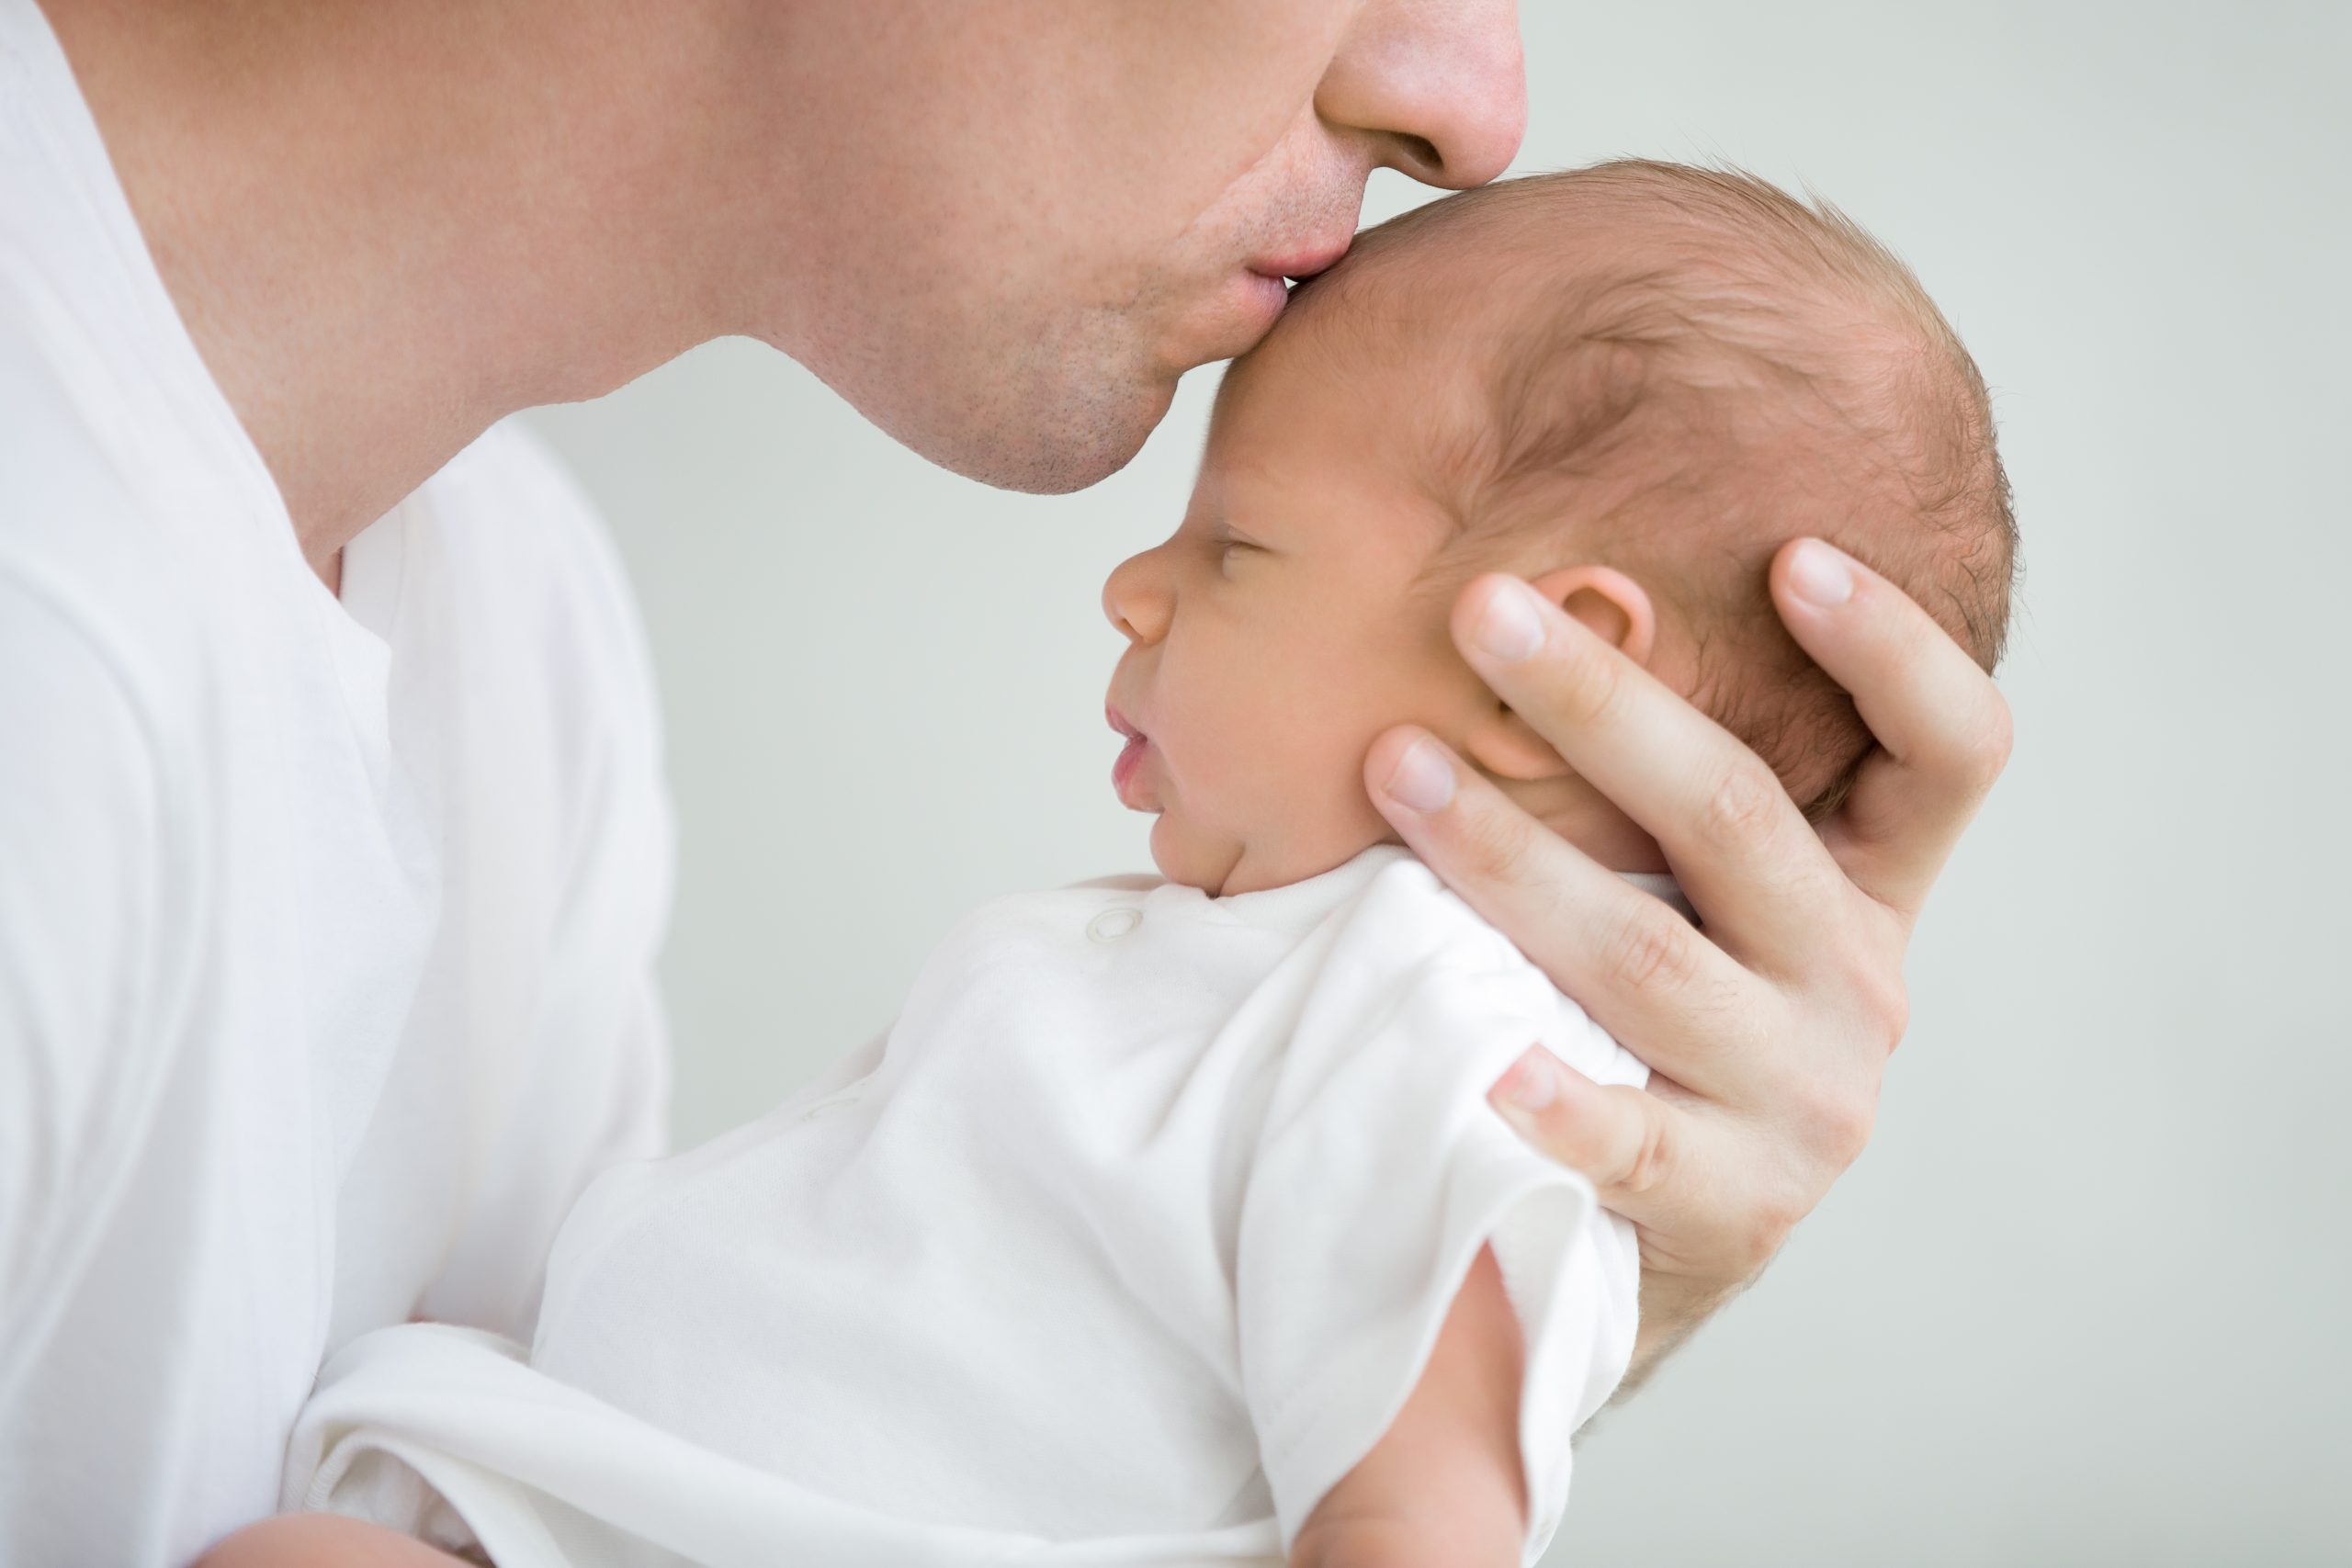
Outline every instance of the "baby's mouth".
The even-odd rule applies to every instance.
[[[1121,714],[1115,705],[1106,705],[1106,719],[1111,728],[1125,739],[1125,743],[1113,765],[1111,777],[1114,791],[1122,802],[1132,809],[1146,810],[1154,809],[1138,799],[1134,790],[1135,779],[1149,744],[1148,738]]]

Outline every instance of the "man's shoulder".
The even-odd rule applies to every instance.
[[[136,512],[140,503],[100,432],[94,428],[58,363],[36,340],[28,322],[0,307],[0,471],[7,479],[0,493],[0,558],[28,557],[39,544],[62,545],[93,525]]]
[[[51,857],[77,824],[100,824],[82,838],[121,855],[137,853],[143,809],[163,795],[161,773],[174,754],[171,717],[175,683],[187,682],[202,650],[158,582],[175,574],[143,568],[138,545],[141,496],[63,378],[0,299],[0,786],[8,827],[39,822],[40,832],[8,845],[14,893],[51,891],[25,864]]]
[[[153,488],[141,484],[54,364],[34,344],[22,323],[0,310],[0,592],[41,609],[38,619],[60,642],[85,645],[129,689],[188,671],[202,637],[188,584],[206,564],[187,553],[187,541],[156,511]]]
[[[643,630],[618,551],[605,521],[586,493],[550,449],[519,420],[510,419],[492,427],[418,490],[413,525],[426,529],[451,609],[478,637],[495,639],[509,665],[574,683],[625,688],[624,700],[650,706],[651,694]]]
[[[581,488],[534,434],[512,420],[493,427],[444,467],[399,510],[390,536],[399,543],[397,576],[398,604],[390,616],[392,667],[440,710],[439,728],[461,727],[472,739],[448,761],[480,772],[460,786],[486,801],[484,775],[497,775],[495,795],[545,819],[576,823],[572,842],[606,844],[624,818],[652,840],[667,837],[662,728],[649,649],[621,562],[599,515]],[[366,591],[368,561],[356,577],[346,570],[345,602]]]
[[[551,449],[521,418],[508,418],[492,425],[453,457],[420,489],[420,494],[510,536],[509,543],[561,542],[580,529],[601,533],[601,518],[579,484]]]
[[[509,593],[606,598],[622,590],[619,563],[606,524],[590,498],[554,452],[521,419],[512,417],[491,427],[422,485],[416,494],[438,526],[454,571],[498,583]],[[627,609],[623,592],[613,609]]]

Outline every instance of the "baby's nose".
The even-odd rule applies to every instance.
[[[1157,583],[1150,558],[1154,552],[1146,552],[1127,559],[1113,571],[1103,587],[1102,603],[1104,613],[1114,627],[1133,643],[1147,644],[1159,641],[1166,633],[1172,597]]]

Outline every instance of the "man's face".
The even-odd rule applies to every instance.
[[[1182,371],[1248,350],[1283,308],[1283,277],[1320,270],[1347,246],[1370,169],[1385,164],[1446,187],[1481,185],[1504,170],[1524,130],[1524,85],[1512,0],[953,0],[767,6],[766,35],[740,76],[781,106],[769,118],[813,144],[775,146],[728,242],[756,258],[740,276],[741,329],[789,351],[895,437],[941,465],[999,486],[1059,492],[1093,483],[1128,461],[1164,412]]]

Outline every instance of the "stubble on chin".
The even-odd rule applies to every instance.
[[[1105,312],[1056,334],[1019,341],[999,333],[967,353],[965,366],[922,365],[909,369],[909,382],[881,399],[885,411],[864,410],[894,438],[938,466],[994,488],[1035,494],[1065,494],[1088,488],[1119,471],[1136,457],[1171,403],[1177,380],[1135,341],[1134,327],[1117,312]]]

